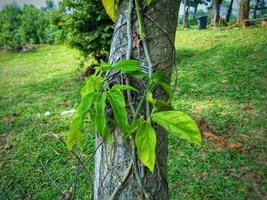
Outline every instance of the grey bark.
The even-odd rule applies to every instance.
[[[153,0],[152,4],[144,9],[143,15],[144,19],[144,26],[147,37],[146,40],[153,65],[153,71],[163,71],[170,80],[171,68],[174,63],[175,55],[174,40],[177,23],[177,6],[178,0]],[[129,140],[125,139],[120,131],[114,126],[113,133],[113,144],[111,145],[105,142],[101,145],[96,152],[95,160],[94,187],[94,200],[108,200],[119,185],[121,179],[129,168],[129,164],[133,162],[132,157],[132,150]],[[152,199],[163,200],[168,199],[167,168],[167,156],[168,152],[167,145],[167,133],[158,127],[154,126],[157,130],[156,166],[153,175],[148,169],[143,167],[139,160],[137,162],[138,168],[138,172],[142,174],[141,181],[142,186]],[[114,63],[126,57],[127,47],[127,28],[126,28],[128,1],[122,0],[120,3],[111,46],[109,62]],[[132,169],[130,169],[130,173],[115,199],[124,200],[142,199],[144,191],[141,190]],[[142,40],[140,47],[133,46],[131,57],[142,61],[142,67],[143,71],[147,71],[147,62],[142,45]],[[141,91],[141,92],[132,97],[137,105],[140,100],[141,94],[145,87],[145,82],[130,78],[129,82]],[[124,75],[120,74],[113,74],[109,73],[108,77],[112,78],[111,82],[121,83],[125,83]],[[135,36],[138,32],[136,16],[134,16],[132,22],[132,31]],[[156,98],[165,97],[164,93],[161,89],[157,89]],[[96,147],[101,143],[101,138],[96,135]],[[140,4],[144,5],[143,0]]]
[[[226,22],[229,22],[230,20],[231,14],[232,12],[233,0],[231,0],[227,11],[226,18]]]
[[[184,0],[184,17],[183,24],[183,28],[189,28],[189,0]]]
[[[219,23],[220,17],[220,0],[213,0],[212,9],[212,19],[211,24],[213,25],[217,25]]]

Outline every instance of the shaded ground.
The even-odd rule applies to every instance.
[[[248,29],[244,30],[208,30],[202,31],[192,30],[186,31],[178,30],[176,39],[177,55],[180,60],[178,86],[173,104],[177,109],[185,111],[193,116],[199,123],[204,131],[208,131],[217,136],[223,141],[242,144],[241,148],[235,149],[223,146],[205,134],[203,147],[199,148],[173,137],[169,138],[169,184],[171,199],[264,199],[267,189],[266,126],[267,45],[267,31],[263,29]],[[62,46],[43,46],[35,51],[22,53],[0,52],[0,199],[16,199],[20,197],[32,199],[56,199],[61,196],[60,191],[65,194],[71,192],[68,188],[72,182],[76,169],[76,160],[73,154],[69,153],[56,136],[64,138],[67,132],[70,115],[60,116],[61,112],[75,107],[79,98],[79,90],[82,83],[75,80],[77,76],[76,70],[80,61],[77,52]],[[91,177],[83,170],[78,181],[77,199],[89,199],[91,192]],[[92,134],[87,134],[84,151],[80,153],[82,161],[87,161],[93,151],[94,143]],[[87,165],[89,173],[92,173],[92,159]],[[47,111],[51,112],[51,116],[43,116]],[[52,184],[50,177],[57,183]]]

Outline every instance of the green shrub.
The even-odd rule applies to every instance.
[[[82,52],[84,57],[92,56],[98,61],[101,59],[107,59],[108,53],[110,47],[110,43],[113,31],[112,27],[113,23],[107,16],[100,0],[79,0],[75,1],[67,0],[63,0],[59,5],[59,9],[53,13],[53,21],[62,31],[65,38],[72,47],[76,48]]]

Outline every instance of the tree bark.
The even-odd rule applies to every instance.
[[[240,7],[238,15],[237,25],[239,26],[244,25],[244,20],[248,19],[249,17],[249,7],[250,1],[248,0],[241,0],[240,5]]]
[[[212,9],[212,18],[211,25],[218,25],[218,24],[220,20],[220,0],[213,0]]]
[[[139,160],[135,161],[130,141],[124,137],[118,128],[113,127],[113,144],[111,145],[102,141],[98,134],[96,137],[96,145],[97,149],[95,157],[94,188],[94,192],[93,196],[94,200],[108,200],[114,198],[121,200],[126,200],[141,199],[145,196],[149,196],[151,199],[162,200],[168,199],[167,168],[167,135],[164,130],[154,125],[157,131],[156,164],[155,170],[153,174],[141,164]],[[178,0],[153,0],[149,7],[145,6],[143,1],[141,1],[141,8],[143,9],[144,27],[146,34],[146,41],[153,66],[153,71],[163,71],[170,80],[171,72],[171,68],[174,63],[175,55],[174,40],[177,23],[177,8]],[[126,58],[127,46],[129,39],[127,32],[128,27],[127,25],[129,0],[122,0],[119,5],[117,18],[111,46],[109,62],[115,64],[118,60]],[[147,72],[148,61],[145,55],[143,46],[144,42],[138,39],[138,29],[136,13],[134,10],[131,22],[133,45],[131,57],[140,60],[143,71]],[[130,79],[129,83],[139,89],[139,93],[132,97],[135,101],[135,106],[139,101],[146,84],[144,80]],[[125,83],[125,75],[113,72],[107,75],[111,82],[121,83]],[[158,88],[156,92],[156,98],[166,98],[164,91]],[[138,173],[142,177],[136,176],[134,168],[130,164],[136,163]],[[120,186],[122,179],[124,184]],[[143,108],[142,113],[146,113]],[[114,191],[119,191],[116,193],[114,196]],[[140,177],[141,181],[137,182]]]
[[[230,20],[231,14],[232,12],[233,0],[231,0],[227,11],[226,18],[226,22],[229,22]]]
[[[183,28],[189,28],[189,18],[188,20],[189,16],[189,0],[184,0],[184,17],[183,24]]]

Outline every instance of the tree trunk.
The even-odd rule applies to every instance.
[[[230,17],[232,12],[233,0],[231,0],[230,3],[230,4],[227,11],[226,18],[226,22],[229,22],[230,21]]]
[[[189,18],[188,20],[189,16],[189,0],[184,0],[184,17],[183,24],[183,28],[189,28]]]
[[[258,6],[260,2],[260,0],[256,0],[255,3],[253,11],[253,15],[252,18],[255,19],[257,18],[257,14]]]
[[[241,0],[240,5],[240,7],[238,15],[237,25],[239,26],[244,25],[244,20],[248,19],[249,17],[249,7],[250,1],[248,0]]]
[[[220,0],[213,0],[212,9],[212,18],[211,25],[218,25],[218,24],[220,20]]]
[[[197,18],[196,18],[198,6],[200,4],[196,3],[194,7],[194,11],[193,18],[196,23],[197,23]]]
[[[141,164],[139,160],[135,161],[131,145],[128,139],[126,139],[118,129],[114,127],[113,132],[113,144],[111,145],[105,142],[102,142],[100,137],[96,135],[96,145],[97,149],[95,159],[94,186],[94,200],[108,200],[114,198],[121,200],[126,200],[141,199],[148,195],[151,199],[162,200],[168,199],[167,170],[167,133],[162,129],[156,126],[157,134],[156,161],[156,166],[153,174]],[[163,71],[170,80],[171,72],[171,68],[174,63],[175,55],[174,40],[177,23],[177,8],[178,0],[153,0],[149,7],[145,7],[143,0],[141,3],[143,9],[144,27],[147,37],[146,41],[153,66],[153,71]],[[147,71],[148,61],[145,56],[143,47],[144,41],[140,41],[137,34],[138,26],[136,12],[132,12],[134,16],[129,21],[128,14],[129,0],[122,0],[119,5],[117,18],[111,46],[109,62],[114,63],[121,59],[125,59],[129,48],[129,32],[129,28],[132,28],[133,38],[133,45],[131,57],[140,60],[143,71]],[[136,99],[135,105],[138,104],[146,83],[142,80],[138,79],[128,79],[129,83],[139,89],[139,93],[131,98]],[[125,83],[125,75],[112,72],[107,75],[111,80],[111,82],[121,83]],[[158,88],[155,96],[164,98],[165,94],[162,90]],[[130,163],[136,163],[137,169],[131,167]],[[131,26],[127,26],[127,22],[131,21]],[[141,177],[135,174],[136,170]],[[146,111],[143,109],[142,114]]]
[[[181,0],[178,0],[178,10],[177,17],[178,15],[177,20],[177,27],[179,24],[179,13],[181,2]]]

